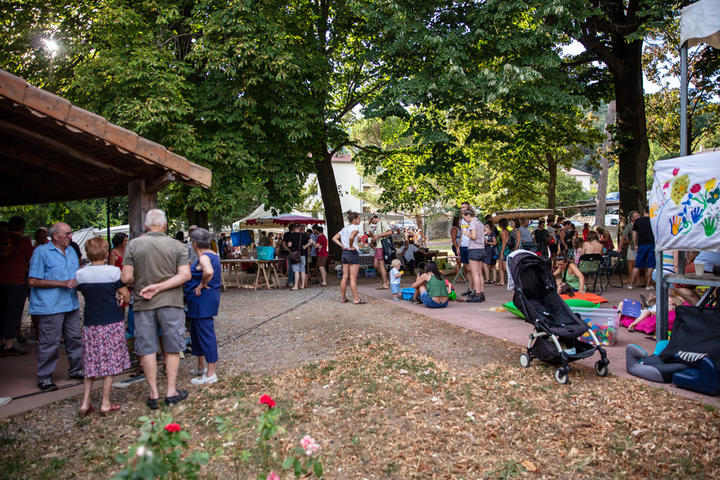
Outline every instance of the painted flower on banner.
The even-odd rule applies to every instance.
[[[676,178],[673,182],[671,193],[671,197],[676,205],[680,205],[681,202],[688,190],[689,182],[689,176],[690,175],[686,174]]]
[[[708,192],[714,188],[716,184],[716,178],[715,180],[714,178],[707,181],[704,186],[706,191],[708,191]]]
[[[720,187],[718,187],[708,193],[708,197],[707,201],[711,204],[715,204],[720,198]]]
[[[701,188],[700,184],[694,184],[690,189],[691,193],[695,194],[696,193],[700,191],[702,187]]]

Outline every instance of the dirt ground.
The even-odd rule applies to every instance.
[[[523,370],[516,364],[521,347],[409,312],[390,303],[372,300],[366,305],[341,304],[336,286],[303,290],[259,291],[231,289],[222,294],[221,312],[216,321],[220,361],[218,368],[220,383],[200,389],[189,384],[192,359],[182,361],[179,385],[190,390],[190,399],[171,409],[174,419],[192,434],[192,448],[216,452],[201,478],[257,478],[259,471],[252,459],[240,467],[230,445],[245,445],[252,454],[259,395],[270,393],[287,415],[286,433],[279,435],[279,450],[286,453],[304,433],[311,432],[319,440],[326,478],[615,478],[714,478],[720,471],[720,415],[716,409],[616,376],[598,381],[593,372],[579,369],[571,387],[556,385],[547,366]],[[109,417],[77,417],[78,398],[71,398],[0,422],[0,440],[6,457],[0,465],[0,478],[109,478],[121,467],[114,459],[137,439],[140,416],[148,414],[144,382],[113,390],[113,401],[123,405],[122,411]],[[219,414],[232,419],[238,435],[232,442],[222,442],[213,426]],[[92,394],[97,406],[100,394]],[[283,462],[279,455],[275,469]]]

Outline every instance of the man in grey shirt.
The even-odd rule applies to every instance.
[[[146,404],[152,409],[158,409],[157,367],[158,335],[160,329],[166,358],[167,393],[165,399],[165,405],[175,404],[187,398],[188,394],[187,390],[176,390],[176,383],[181,353],[185,348],[185,316],[183,308],[183,292],[182,287],[191,277],[187,251],[184,245],[165,234],[167,227],[167,218],[162,210],[154,209],[147,212],[145,222],[146,234],[130,241],[125,252],[121,280],[124,284],[132,284],[136,293],[133,307],[135,318],[135,349],[143,368],[150,391]]]

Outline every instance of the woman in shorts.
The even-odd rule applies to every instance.
[[[468,257],[473,289],[469,295],[467,301],[479,303],[485,301],[484,288],[483,265],[485,254],[484,236],[485,228],[483,224],[475,217],[475,213],[471,206],[463,210],[462,215],[468,227],[463,229],[462,234],[469,239],[468,246]]]
[[[339,232],[334,235],[332,240],[342,248],[341,262],[342,266],[341,293],[341,303],[347,303],[346,294],[348,279],[353,296],[353,304],[365,304],[367,302],[359,297],[357,291],[357,278],[359,270],[359,254],[358,245],[360,234],[360,218],[358,214],[348,210],[347,215],[348,224]]]

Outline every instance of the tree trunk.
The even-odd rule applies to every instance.
[[[318,184],[320,188],[324,208],[328,240],[344,227],[342,208],[332,165],[332,158],[326,150],[313,154],[317,177]],[[336,261],[340,261],[340,249],[334,242],[330,241],[329,246],[330,251]]]
[[[546,153],[546,158],[549,172],[548,183],[547,208],[554,212],[556,207],[556,199],[557,177],[557,162],[555,158],[550,152]]]
[[[595,225],[605,225],[606,198],[607,192],[607,185],[609,170],[609,156],[612,145],[612,135],[609,128],[616,123],[615,105],[615,101],[611,101],[608,107],[605,124],[607,138],[602,147],[600,158],[600,172],[598,180],[597,201],[595,220]]]
[[[207,229],[209,228],[208,215],[208,211],[198,211],[192,208],[193,207],[188,207],[186,210],[188,221],[188,225],[195,225],[199,227]]]
[[[620,148],[618,153],[619,173],[620,217],[626,217],[631,210],[644,211],[646,202],[646,173],[649,148],[646,125],[641,55],[642,51],[642,39],[628,44],[625,38],[616,42],[613,50],[619,59],[619,65],[613,72],[614,85],[616,98],[617,130],[617,138]]]

